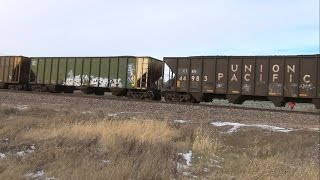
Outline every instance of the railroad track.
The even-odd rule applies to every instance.
[[[231,109],[237,109],[250,110],[268,112],[272,113],[273,112],[290,113],[299,114],[316,115],[320,115],[320,110],[310,111],[287,110],[281,109],[274,109],[258,107],[237,106],[235,105],[220,105],[208,103],[200,103],[172,102],[158,101],[146,100],[134,99],[130,99],[126,97],[121,97],[110,95],[100,95],[102,96],[96,95],[84,94],[79,92],[71,93],[52,93],[46,92],[26,91],[22,91],[16,90],[16,91],[5,89],[0,89],[0,92],[18,93],[27,94],[35,94],[44,95],[59,96],[72,97],[83,98],[104,99],[120,101],[130,101],[139,102],[150,103],[169,104],[184,105],[195,106],[208,107],[212,108]]]

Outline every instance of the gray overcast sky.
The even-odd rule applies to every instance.
[[[113,0],[0,0],[0,55],[53,56],[98,56],[121,55],[148,55],[160,58],[167,56],[212,55],[255,55],[278,54],[310,54],[319,53],[319,0],[186,0]]]

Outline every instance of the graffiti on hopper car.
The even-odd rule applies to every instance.
[[[121,79],[122,78],[116,78],[110,79],[102,77],[96,77],[92,75],[91,75],[89,79],[89,75],[78,75],[74,76],[74,74],[72,70],[70,70],[67,75],[66,80],[67,81],[63,82],[63,85],[74,86],[78,86],[87,85],[89,82],[90,80],[90,86],[97,87],[122,88],[123,86]]]

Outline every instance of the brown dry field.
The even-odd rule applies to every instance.
[[[229,179],[319,179],[319,153],[320,143],[319,116],[282,113],[274,113],[229,109],[220,109],[189,107],[182,105],[170,105],[117,101],[109,101],[102,99],[96,99],[42,95],[10,93],[0,92],[0,179]],[[210,123],[219,121],[241,123],[245,126],[230,125],[218,127]],[[280,127],[284,129],[263,128],[256,125],[270,125],[270,127]]]

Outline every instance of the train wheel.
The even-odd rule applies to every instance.
[[[168,102],[169,101],[171,101],[168,94],[164,94],[164,100]]]

